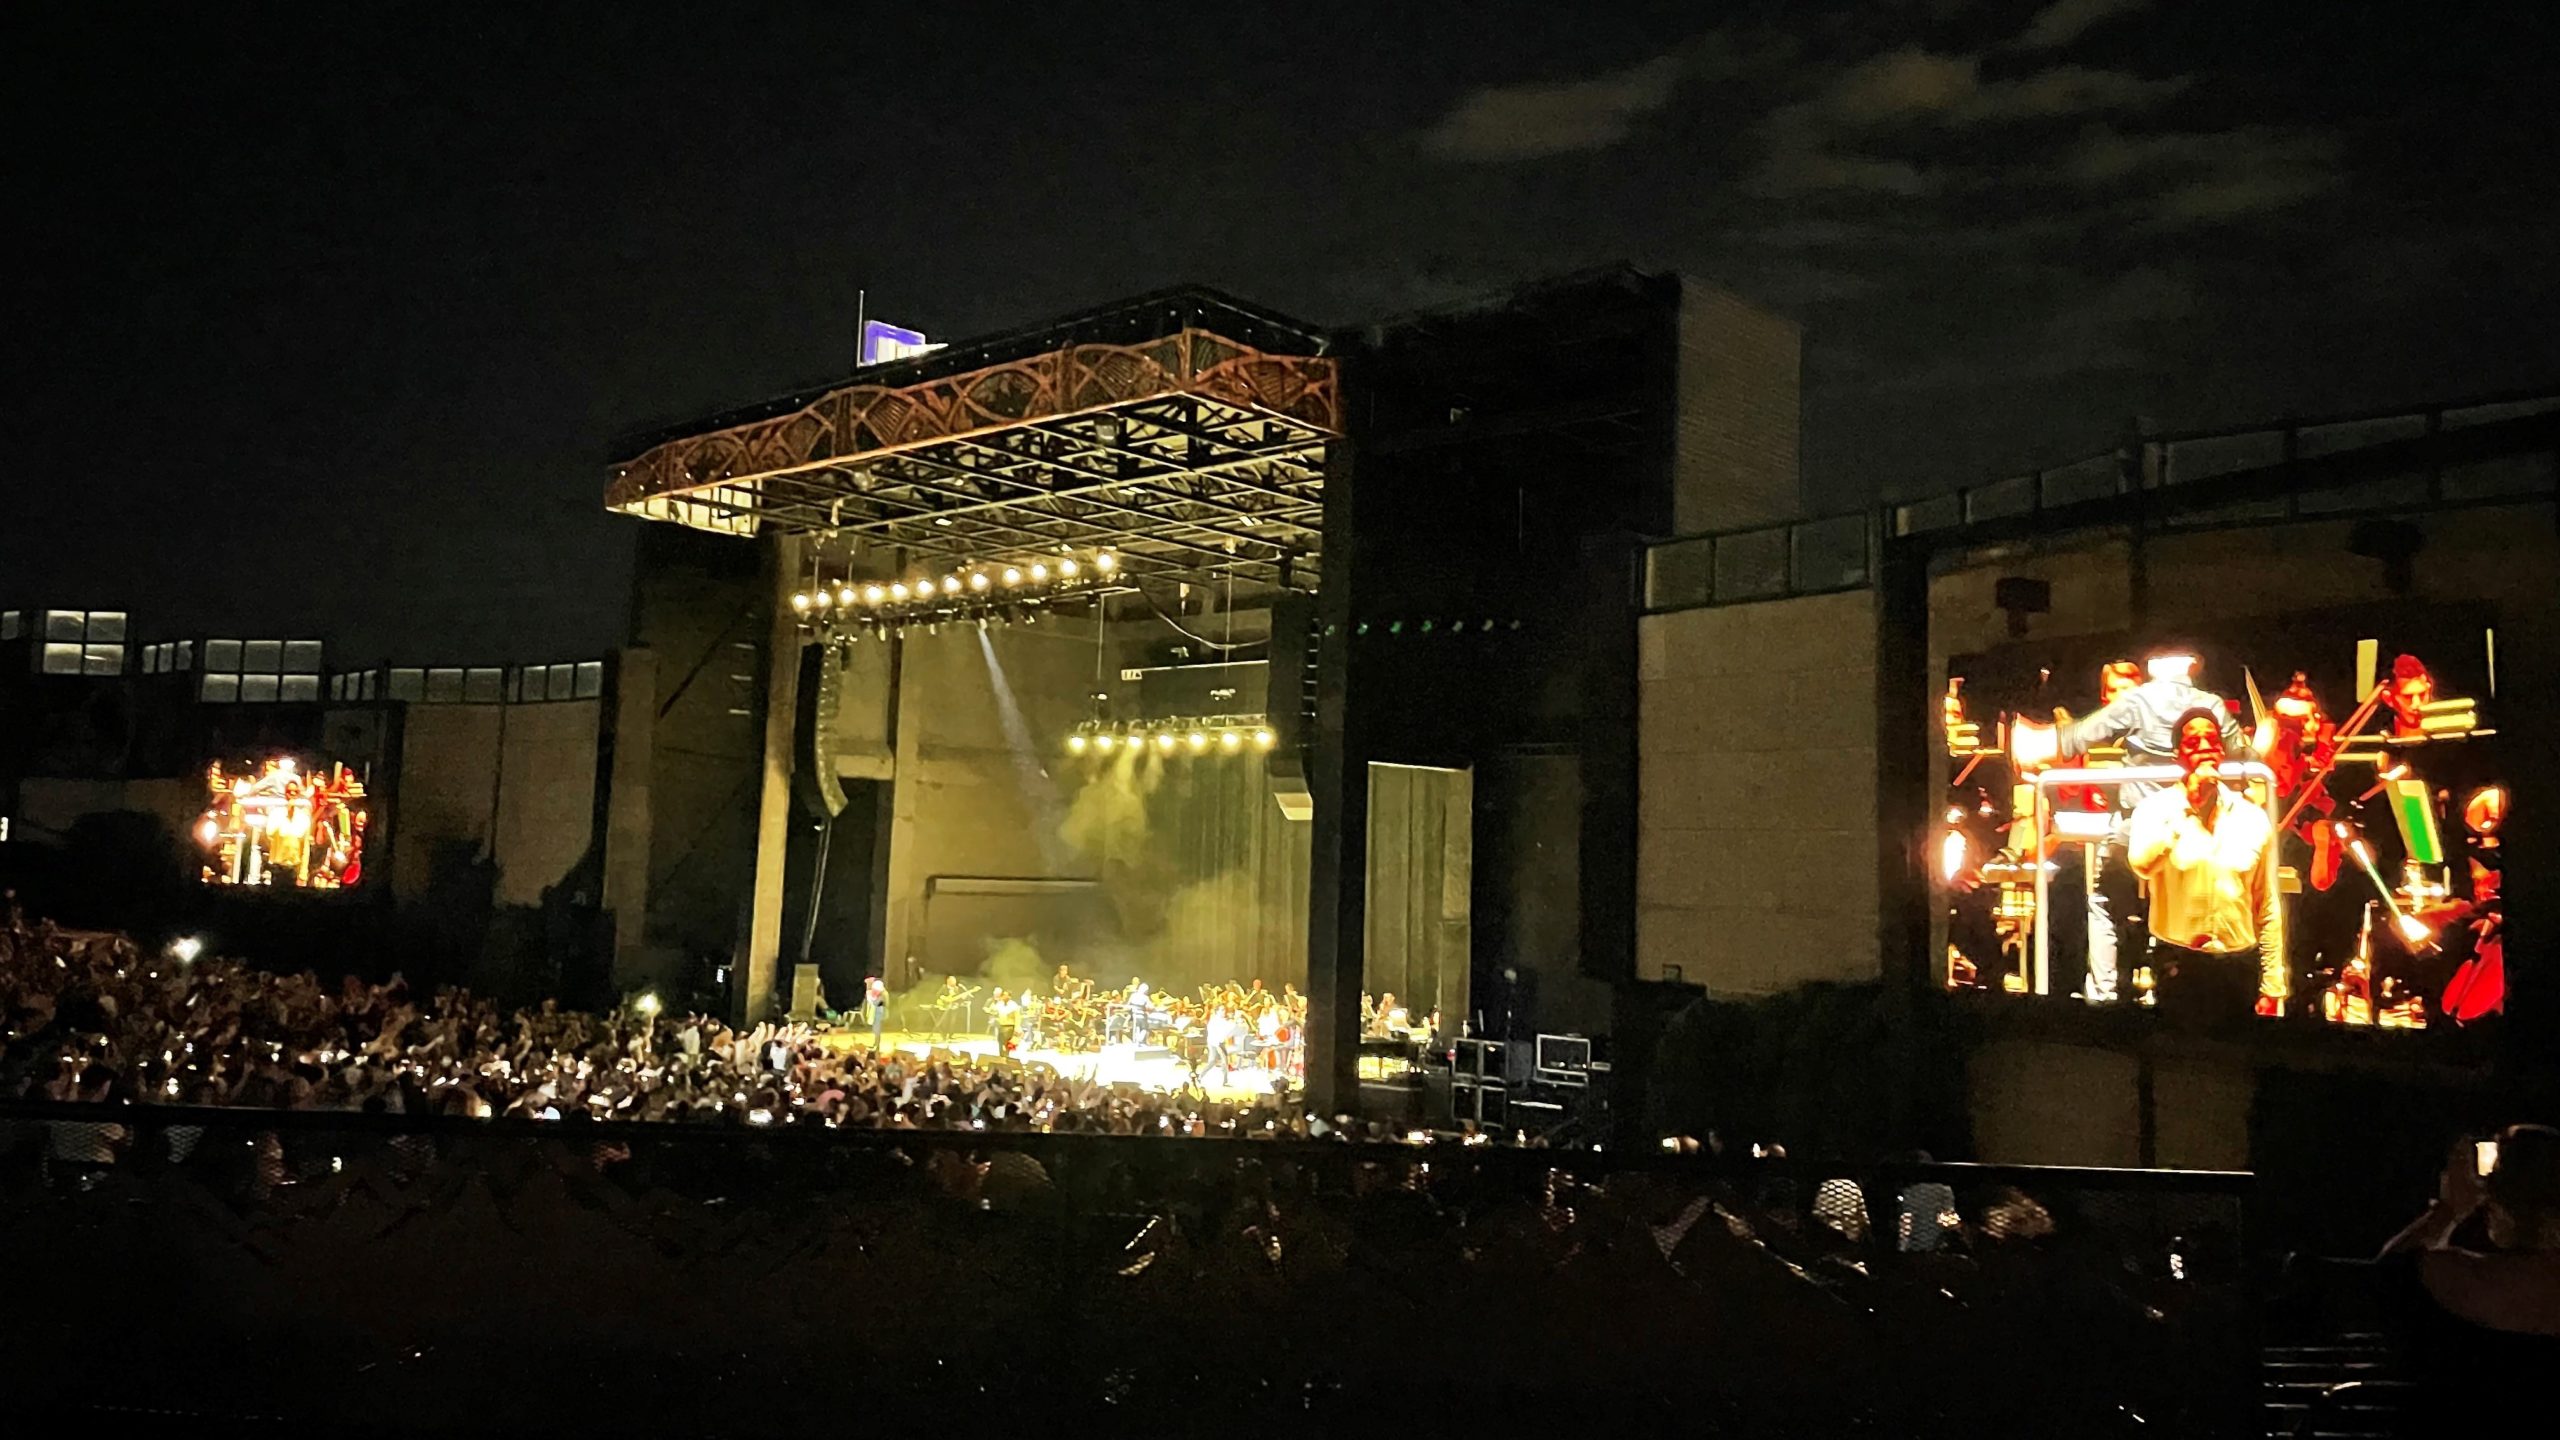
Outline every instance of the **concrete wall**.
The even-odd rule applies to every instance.
[[[1978,1046],[1968,1059],[1967,1080],[1976,1159],[1987,1163],[2132,1166],[2140,1164],[2139,1064],[2135,1055],[2114,1049],[2039,1040],[1993,1040]]]
[[[1943,683],[1946,658],[1991,649],[2013,639],[2006,615],[1992,603],[1993,587],[2005,575],[2043,579],[2052,586],[2052,611],[2027,619],[2024,638],[2039,639],[2137,629],[2162,629],[2364,603],[2490,601],[2506,610],[2501,622],[2529,634],[2550,609],[2548,580],[2560,558],[2548,505],[2489,508],[2418,517],[2411,522],[2423,538],[2406,592],[2392,590],[2381,562],[2351,553],[2352,522],[2342,521],[2146,536],[2140,556],[2146,582],[2136,596],[2133,546],[2121,536],[2094,536],[2069,544],[1992,548],[1952,559],[1930,582],[1930,647],[1936,681]]]
[[[1683,535],[1791,519],[1801,512],[1798,467],[1802,328],[1793,321],[1759,309],[1727,292],[1684,278],[1679,315],[1678,410],[1674,440],[1674,529]]]
[[[490,855],[498,867],[494,900],[501,905],[534,905],[587,853],[595,837],[595,788],[600,702],[589,700],[519,705],[411,705],[404,718],[395,816],[393,892],[404,901],[425,893],[440,849],[460,844]]]
[[[1640,624],[1638,967],[1641,978],[1702,982],[1713,995],[1768,994],[1814,980],[1873,980],[1879,975],[1873,596],[1865,591],[1648,616]]]
[[[1996,549],[1970,555],[1932,575],[1929,594],[1929,638],[1932,689],[1943,690],[1948,657],[1988,650],[2014,638],[2008,615],[1993,602],[1997,581],[2012,576],[2043,581],[2050,587],[2051,611],[2028,619],[2026,634],[2037,639],[2123,630],[2131,621],[2133,601],[2129,543],[2120,537],[2100,533],[2066,545]]]
[[[2251,1114],[2257,1091],[2255,1069],[2250,1056],[2231,1048],[2164,1051],[2150,1055],[2152,1154],[2144,1156],[2141,1133],[2144,1056],[2132,1050],[2058,1040],[1994,1038],[1968,1056],[1967,1080],[1975,1149],[1973,1158],[1985,1163],[2114,1166],[2154,1165],[2183,1169],[2242,1170],[2251,1167]]]
[[[761,546],[663,524],[641,524],[632,639],[651,656],[648,696],[646,915],[637,945],[625,948],[620,964],[624,984],[662,983],[676,975],[688,955],[732,955],[743,943],[753,880],[761,771],[763,655],[768,604]]]

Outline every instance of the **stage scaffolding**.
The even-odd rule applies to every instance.
[[[863,368],[848,379],[631,441],[611,469],[608,509],[769,546],[766,654],[777,661],[821,640],[820,685],[846,672],[856,640],[1056,615],[1099,638],[1107,624],[1219,610],[1285,609],[1303,617],[1320,582],[1326,464],[1343,424],[1339,371],[1324,333],[1208,290],[1182,289],[1146,296],[1055,322]],[[814,968],[783,933],[784,879],[795,821],[794,773],[887,780],[870,957],[875,969],[904,977],[930,945],[925,902],[951,855],[926,836],[970,790],[1012,805],[1030,765],[1045,785],[1049,760],[970,746],[945,719],[972,669],[933,666],[902,642],[864,682],[863,701],[885,711],[868,753],[837,755],[835,721],[800,716],[800,663],[765,663],[755,873],[736,1002],[759,1017],[769,997],[787,996],[795,1011],[814,995]],[[1266,918],[1245,942],[1259,975],[1275,952],[1304,950],[1307,827],[1283,823],[1273,776],[1303,777],[1306,741],[1294,706],[1246,719],[1267,736],[1253,757],[1259,802],[1241,816],[1290,840],[1246,868],[1256,895],[1278,884],[1289,903],[1252,906]],[[871,601],[872,626],[840,629],[810,603],[833,559],[841,586],[939,572],[951,600],[928,619]],[[1100,673],[1061,693],[1056,669],[1040,671],[1052,717],[1064,692],[1080,719]],[[1013,566],[1032,579],[1044,555],[1076,584],[1014,591]],[[1036,727],[1064,774],[1069,724]],[[1008,878],[1087,878],[1049,860]],[[1005,589],[983,595],[989,573],[1006,573]],[[1297,702],[1302,683],[1274,691]]]
[[[1319,333],[1207,290],[1165,291],[1058,323],[867,368],[855,380],[649,439],[616,469],[606,497],[610,509],[726,534],[818,534],[902,549],[921,561],[963,563],[1047,550],[1114,550],[1127,580],[1252,585],[1311,592],[1317,584],[1325,451],[1342,426],[1338,371]]]

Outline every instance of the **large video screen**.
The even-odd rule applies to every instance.
[[[2496,727],[2497,631],[2487,617],[2454,607],[2354,608],[2183,632],[2027,641],[1950,661],[1940,718],[1947,778],[1929,850],[1945,907],[1947,983],[1954,988],[2180,1011],[2223,1022],[2242,1017],[2404,1028],[2475,1024],[2501,1013],[2506,995],[2500,887],[2509,796]]]
[[[364,879],[364,850],[369,814],[363,779],[343,765],[310,769],[293,757],[277,756],[243,765],[214,764],[206,773],[207,805],[194,827],[201,882],[208,885],[288,888],[329,891],[353,888]]]

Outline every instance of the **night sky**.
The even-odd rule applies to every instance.
[[[623,632],[632,527],[597,504],[616,436],[842,375],[854,355],[856,308],[951,339],[1191,280],[1326,323],[1356,322],[1621,258],[1716,279],[1805,322],[1808,500],[1831,509],[2103,448],[2138,414],[2180,429],[2560,382],[2560,183],[2550,96],[2560,31],[2551,6],[1943,0],[1854,5],[1322,3],[1264,5],[384,6],[10,6],[13,451],[0,499],[0,605],[125,606],[150,632],[321,635],[336,662],[553,660],[598,654]]]

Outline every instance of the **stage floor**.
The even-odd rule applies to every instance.
[[[1065,1076],[1105,1084],[1130,1084],[1149,1091],[1168,1093],[1185,1089],[1190,1079],[1183,1061],[1156,1050],[1115,1044],[1099,1052],[1017,1051],[1013,1058],[1026,1063],[1045,1065]],[[992,1037],[890,1030],[883,1035],[883,1048],[926,1059],[936,1052],[984,1058],[994,1053]],[[1210,1098],[1225,1100],[1268,1099],[1278,1078],[1274,1072],[1248,1067],[1223,1075],[1213,1071],[1204,1073],[1199,1086]],[[840,1053],[870,1050],[870,1031],[861,1028],[826,1031],[817,1038],[829,1048]]]

